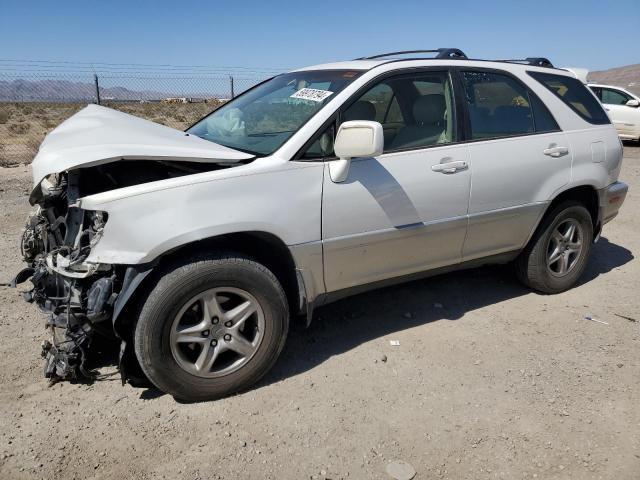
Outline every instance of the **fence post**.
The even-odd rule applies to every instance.
[[[94,73],[95,92],[97,104],[100,105],[101,103],[99,87],[99,83],[97,74]]]
[[[232,100],[235,96],[234,91],[234,80],[233,76],[229,76],[230,80],[230,96]]]

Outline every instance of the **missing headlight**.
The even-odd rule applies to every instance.
[[[32,289],[25,293],[25,300],[35,303],[48,314],[47,328],[51,331],[51,340],[44,343],[45,375],[52,380],[85,377],[93,375],[85,367],[86,351],[90,344],[98,323],[110,318],[116,295],[117,274],[114,266],[102,264],[89,264],[85,261],[100,238],[108,218],[105,212],[84,210],[76,206],[78,194],[75,176],[71,173],[49,179],[38,209],[28,220],[22,238],[22,254],[29,267],[15,278],[21,282],[30,279],[33,285]]]

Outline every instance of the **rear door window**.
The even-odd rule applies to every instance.
[[[615,105],[625,105],[631,98],[630,96],[620,91],[612,89],[606,88],[602,88],[602,103],[606,104]]]
[[[577,114],[586,121],[593,124],[609,124],[610,121],[603,108],[596,98],[581,81],[575,78],[566,76],[540,72],[528,72],[529,75],[538,81],[559,98]]]
[[[475,140],[504,137],[546,132],[559,130],[557,123],[541,100],[534,95],[524,84],[509,75],[486,71],[474,70],[461,72],[464,89],[468,107],[471,132],[471,139]]]

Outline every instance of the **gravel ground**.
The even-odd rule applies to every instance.
[[[521,479],[629,479],[640,478],[640,332],[639,265],[633,253],[640,251],[640,147],[627,146],[621,178],[632,186],[620,216],[606,227],[579,287],[556,296],[537,295],[521,287],[506,267],[485,268],[450,274],[364,294],[321,309],[309,331],[294,331],[277,366],[252,391],[215,402],[183,405],[155,390],[121,386],[118,376],[109,376],[91,385],[62,383],[49,387],[43,376],[38,344],[45,338],[43,318],[34,306],[24,304],[18,291],[0,287],[0,324],[2,328],[0,384],[0,479],[66,478],[145,479],[329,478],[384,479],[386,465],[395,459],[411,463],[420,479]],[[17,239],[29,209],[26,198],[30,186],[27,166],[0,170],[0,281],[5,281],[20,268]],[[587,313],[604,323],[586,321]],[[114,373],[113,367],[104,367],[102,373]]]

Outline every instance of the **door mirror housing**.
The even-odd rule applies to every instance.
[[[331,161],[329,165],[329,172],[333,182],[338,183],[345,181],[348,175],[351,158],[368,157],[373,157],[383,153],[384,145],[384,137],[382,125],[378,122],[373,121],[355,120],[342,123],[338,131],[334,145],[334,151],[339,160]]]
[[[640,101],[636,99],[631,99],[627,101],[626,106],[636,108],[640,107]]]

